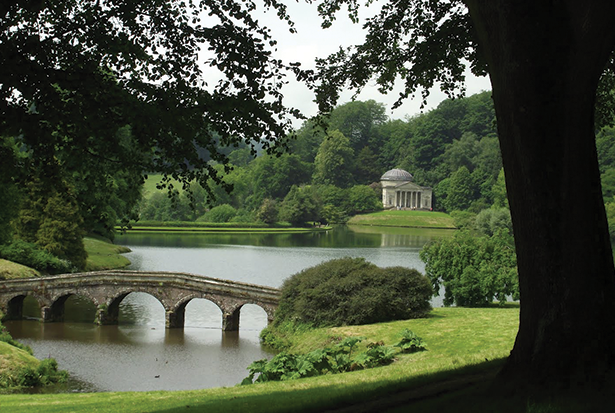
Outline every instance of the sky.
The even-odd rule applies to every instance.
[[[275,56],[286,62],[301,62],[304,69],[315,68],[314,62],[317,57],[323,58],[343,47],[361,43],[364,38],[362,23],[353,24],[343,10],[339,12],[335,23],[328,29],[321,29],[321,18],[317,15],[317,3],[308,4],[301,0],[280,0],[287,5],[290,16],[298,32],[294,34],[289,33],[287,24],[279,20],[274,12],[263,13],[261,9],[256,11],[259,22],[272,30],[273,36],[278,42]],[[391,109],[402,88],[393,91],[386,95],[379,93],[373,81],[356,99],[365,101],[371,99],[384,104],[390,119],[403,119],[407,116],[413,116],[436,107],[440,102],[446,99],[446,95],[437,88],[431,89],[426,108],[420,109],[421,99],[420,92],[414,99],[408,98],[400,107],[393,111]],[[300,110],[308,117],[316,115],[317,111],[313,93],[300,83],[293,81],[283,89],[286,105]],[[468,70],[466,74],[466,96],[492,89],[487,77],[475,77]],[[341,94],[339,105],[350,101],[354,92],[346,91]],[[371,6],[370,10],[363,8],[360,17],[364,19],[378,10]],[[301,120],[293,124],[297,128],[301,126]]]

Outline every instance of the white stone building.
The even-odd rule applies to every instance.
[[[386,172],[381,178],[383,207],[386,209],[396,208],[401,209],[417,209],[432,210],[432,189],[428,187],[423,187],[413,183],[413,176],[405,170],[397,169],[393,169]]]

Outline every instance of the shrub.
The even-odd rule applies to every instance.
[[[232,206],[228,204],[223,204],[213,208],[209,211],[204,214],[198,221],[219,223],[228,222],[232,220],[237,214],[237,210]]]
[[[18,371],[11,384],[18,387],[29,387],[44,386],[56,383],[66,382],[68,376],[67,372],[58,370],[58,366],[55,359],[50,358],[41,361],[37,368],[29,367],[23,367]]]
[[[367,324],[394,320],[423,317],[431,310],[429,302],[432,293],[432,289],[428,279],[415,270],[400,267],[380,268],[362,258],[343,258],[326,262],[293,275],[284,282],[279,306],[274,319],[274,325],[289,321],[310,324],[317,326],[333,326]]]
[[[0,257],[35,269],[43,273],[54,274],[67,273],[73,270],[72,264],[68,260],[63,260],[48,252],[42,249],[35,244],[19,240],[15,240],[10,244],[0,246]]]

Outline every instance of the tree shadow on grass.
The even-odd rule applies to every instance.
[[[405,380],[384,379],[380,382],[344,384],[339,382],[310,386],[303,380],[288,383],[291,389],[268,391],[266,386],[256,385],[244,393],[208,399],[206,395],[197,400],[186,400],[185,404],[172,408],[157,410],[161,413],[185,411],[230,412],[309,412],[354,413],[379,412],[396,413],[406,412],[435,413],[470,413],[495,412],[499,413],[596,412],[613,412],[614,388],[600,392],[588,390],[550,394],[535,393],[531,396],[520,394],[510,395],[498,390],[493,381],[506,359],[498,359],[447,371],[413,377]]]

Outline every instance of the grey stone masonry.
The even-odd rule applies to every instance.
[[[143,292],[154,296],[164,307],[166,314],[166,328],[182,328],[184,324],[185,307],[193,298],[203,298],[213,302],[221,309],[223,320],[223,331],[235,331],[239,329],[239,318],[241,307],[246,304],[254,304],[260,306],[267,314],[268,322],[271,322],[280,297],[280,291],[275,288],[184,273],[123,271],[102,271],[2,281],[0,283],[0,309],[5,315],[5,319],[21,319],[25,296],[31,296],[38,302],[43,322],[55,322],[64,320],[64,302],[72,295],[77,295],[91,300],[97,308],[95,324],[118,324],[119,303],[131,292]]]

